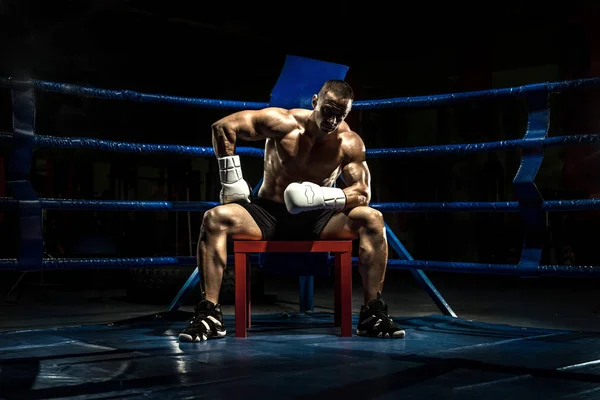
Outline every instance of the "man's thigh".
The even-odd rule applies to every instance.
[[[360,226],[356,222],[352,217],[352,209],[349,213],[339,212],[333,215],[322,231],[320,237],[323,240],[350,239],[354,239],[358,237],[358,230]]]

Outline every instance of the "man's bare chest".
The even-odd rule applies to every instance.
[[[332,170],[337,168],[341,164],[342,158],[342,153],[339,141],[335,140],[330,140],[319,143],[316,143],[311,140],[300,137],[300,138],[285,139],[274,143],[274,148],[281,163],[282,167],[297,169],[319,169]]]

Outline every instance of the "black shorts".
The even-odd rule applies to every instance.
[[[296,241],[309,240],[318,240],[322,231],[333,215],[338,212],[335,210],[317,210],[302,212],[298,214],[290,214],[287,210],[285,204],[261,198],[253,198],[251,203],[237,203],[246,209],[253,218],[261,230],[263,235],[263,240],[277,240],[281,241],[286,240]]]

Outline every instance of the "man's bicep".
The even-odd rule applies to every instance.
[[[218,121],[214,124],[213,129],[223,127],[225,132],[230,132],[234,135],[236,139],[240,139],[248,141],[259,140],[264,139],[264,136],[260,133],[260,129],[257,129],[260,118],[260,110],[244,110],[232,114]]]
[[[342,167],[343,178],[347,185],[358,184],[362,183],[368,186],[370,183],[370,173],[366,158],[366,149],[361,137],[354,133],[348,141],[344,151],[344,164]]]
[[[292,113],[287,110],[279,108],[271,107],[259,110],[246,110],[237,112],[229,115],[215,122],[212,126],[214,138],[223,137],[232,143],[239,139],[250,141],[279,137],[288,133],[299,127],[298,122]]]
[[[248,141],[259,140],[267,138],[273,138],[282,136],[298,128],[298,123],[294,116],[288,111],[283,109],[270,107],[265,109],[244,111],[236,114],[236,118],[234,124],[237,134],[240,139]]]

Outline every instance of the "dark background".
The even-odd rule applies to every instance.
[[[351,66],[347,78],[354,87],[359,100],[468,91],[595,76],[600,73],[599,7],[594,1],[547,3],[522,1],[425,3],[359,2],[210,4],[205,2],[125,1],[0,1],[0,76],[55,81],[105,88],[216,99],[266,102],[288,53]],[[31,177],[39,197],[92,198],[143,200],[216,200],[219,188],[214,162],[189,157],[118,154],[91,151],[37,149]],[[130,142],[210,146],[210,123],[231,110],[210,110],[191,107],[112,101],[38,92],[37,131],[41,134],[70,137],[91,137]],[[89,255],[110,256],[193,255],[201,215],[176,213],[45,212],[46,253],[58,257]],[[406,147],[522,138],[527,116],[525,104],[516,98],[491,102],[416,109],[353,111],[348,120],[370,148]],[[392,160],[369,160],[374,179],[373,201],[514,201],[512,181],[521,157],[516,151],[487,155],[429,157]],[[385,218],[415,259],[518,263],[522,241],[519,214],[451,213],[388,213]],[[548,150],[537,183],[546,199],[595,197],[600,191],[595,145]],[[544,264],[597,264],[596,213],[549,213]],[[551,136],[598,132],[597,92],[581,90],[574,94],[553,96]],[[5,215],[1,257],[15,257],[14,226]],[[0,129],[10,130],[10,91],[1,88]],[[254,184],[260,176],[261,160],[246,159],[244,172]]]

